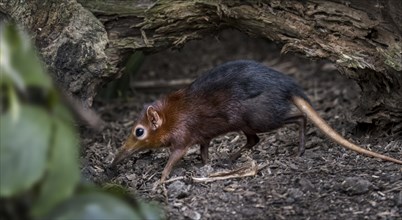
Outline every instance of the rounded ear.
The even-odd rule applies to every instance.
[[[162,120],[159,114],[151,104],[147,109],[146,113],[147,115],[148,120],[151,124],[153,129],[155,130],[161,126],[162,124]]]

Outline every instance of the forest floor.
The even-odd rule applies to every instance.
[[[134,89],[135,82],[187,79],[193,79],[198,75],[211,68],[226,61],[238,59],[251,59],[256,60],[292,76],[302,85],[316,109],[328,123],[348,139],[369,149],[397,158],[402,159],[402,138],[385,132],[375,137],[357,129],[353,116],[353,110],[358,104],[360,89],[354,82],[340,75],[331,64],[321,61],[304,59],[291,54],[281,55],[279,46],[267,41],[248,37],[235,31],[225,31],[218,36],[188,43],[185,47],[178,51],[167,51],[148,56],[133,82],[129,97],[105,101],[97,100],[93,107],[106,123],[101,132],[95,132],[85,128],[81,130],[83,148],[82,155],[82,171],[87,179],[98,184],[115,183],[126,187],[136,196],[146,201],[151,201],[161,206],[169,219],[402,219],[402,169],[400,165],[371,158],[347,150],[329,140],[315,127],[309,122],[307,131],[306,152],[302,157],[297,157],[298,135],[298,127],[293,125],[260,135],[261,142],[231,165],[224,163],[229,154],[240,148],[245,142],[245,137],[237,133],[231,133],[216,138],[211,142],[209,163],[203,167],[199,154],[199,147],[195,146],[188,153],[175,167],[170,176],[173,181],[167,182],[165,193],[160,186],[153,190],[154,183],[159,180],[162,171],[167,161],[168,153],[167,149],[139,153],[128,159],[119,166],[116,175],[112,177],[106,175],[105,168],[129,133],[134,120],[145,104],[176,88],[170,87],[160,88]],[[243,167],[250,168],[254,171],[248,176],[210,182],[198,182],[193,177],[204,177],[217,172],[236,170]]]

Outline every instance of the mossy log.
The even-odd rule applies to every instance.
[[[162,0],[158,1],[144,0],[58,0],[37,0],[25,1],[3,0],[0,4],[0,12],[20,23],[31,32],[43,58],[57,81],[73,94],[79,96],[86,105],[90,105],[98,87],[121,75],[128,56],[139,50],[149,53],[153,53],[169,48],[181,47],[188,41],[216,33],[225,28],[234,28],[246,33],[253,37],[260,37],[284,44],[282,52],[296,52],[311,58],[327,59],[335,63],[340,72],[358,83],[362,91],[358,117],[360,121],[381,126],[393,126],[393,131],[402,130],[402,19],[402,1],[398,0],[375,1],[371,0],[326,0],[322,1],[314,0],[297,1],[293,0],[280,1],[268,0],[257,1],[179,0]]]

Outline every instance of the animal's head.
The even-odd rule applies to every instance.
[[[112,166],[113,167],[119,163],[124,159],[136,152],[148,149],[153,149],[161,147],[163,144],[163,132],[161,131],[161,127],[164,123],[164,118],[161,112],[157,110],[156,106],[150,105],[143,110],[140,116],[133,126],[129,135],[113,161]]]

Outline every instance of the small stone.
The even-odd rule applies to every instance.
[[[186,207],[183,207],[181,211],[182,211],[184,216],[188,217],[188,218],[193,220],[197,220],[201,219],[201,214],[196,211],[190,209]]]
[[[181,181],[177,180],[172,183],[167,187],[169,192],[169,195],[175,198],[182,194],[187,192],[188,190],[185,183]]]
[[[290,162],[289,164],[288,162],[288,165],[291,169],[295,170],[299,170],[299,167],[295,164]]]
[[[205,165],[199,169],[198,168],[197,172],[201,177],[206,177],[210,174],[213,173],[214,169],[213,168],[210,164],[206,164],[208,165]]]
[[[132,174],[126,175],[126,178],[131,181],[135,180],[137,177],[138,176],[134,173]]]
[[[314,185],[307,179],[303,178],[304,179],[300,179],[299,181],[300,187],[301,185],[301,190],[304,192],[310,192],[308,191],[312,192],[315,191]]]
[[[367,192],[372,188],[372,183],[367,180],[357,177],[348,177],[342,182],[341,186],[341,190],[345,192],[350,195],[358,195],[363,194]]]
[[[303,197],[304,194],[300,189],[296,188],[290,188],[289,190],[288,188],[286,195],[287,193],[287,197],[286,201],[289,203],[292,203],[296,201],[302,197]]]
[[[218,196],[221,201],[222,202],[227,203],[225,202],[229,202],[229,199],[226,193],[223,193],[219,195]]]

